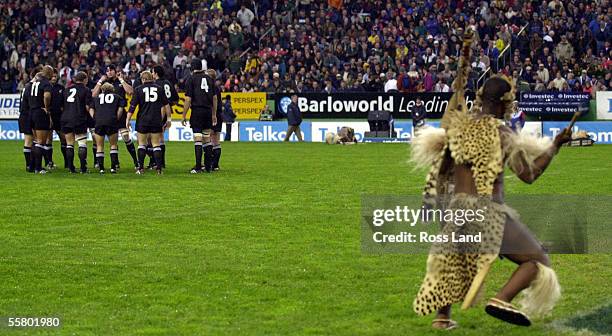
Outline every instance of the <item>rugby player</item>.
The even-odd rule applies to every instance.
[[[50,82],[52,87],[51,92],[51,103],[50,108],[52,124],[52,130],[49,134],[45,147],[45,159],[47,168],[51,169],[56,168],[53,159],[53,130],[57,134],[61,144],[61,152],[64,159],[64,168],[68,168],[66,162],[65,150],[66,146],[65,138],[61,130],[61,116],[64,102],[63,95],[64,87],[58,83],[58,77],[57,73],[54,73]]]
[[[93,102],[93,108],[90,109],[90,114],[95,121],[95,133],[94,137],[97,149],[96,158],[100,174],[105,174],[104,161],[104,143],[105,137],[108,137],[110,148],[111,167],[110,171],[113,175],[117,172],[118,158],[118,148],[117,144],[118,138],[117,123],[124,113],[124,107],[125,103],[122,101],[122,97],[114,93],[115,88],[111,83],[106,83],[101,86],[100,92]]]
[[[54,71],[51,66],[45,65],[42,69],[36,76],[34,80],[31,84],[28,100],[28,104],[30,112],[31,124],[35,142],[32,153],[34,158],[34,169],[36,173],[43,174],[47,172],[42,166],[42,160],[44,152],[44,148],[52,126],[52,122],[50,114],[51,94],[52,87],[49,80],[53,75]]]
[[[142,84],[135,89],[127,115],[125,127],[129,129],[129,122],[136,108],[139,107],[139,111],[137,115],[136,127],[138,142],[138,167],[137,174],[144,174],[144,162],[146,154],[146,147],[149,136],[153,147],[153,154],[156,161],[156,167],[158,175],[162,173],[160,138],[162,138],[164,130],[171,126],[171,109],[166,96],[160,86],[155,83],[152,73],[148,71],[143,71],[140,76]],[[164,113],[166,116],[166,124],[162,126],[162,122]]]
[[[85,87],[89,78],[85,72],[79,71],[73,78],[73,84],[64,90],[64,106],[61,121],[62,126],[60,130],[64,133],[66,140],[66,158],[69,170],[72,174],[76,172],[74,165],[74,148],[75,140],[78,144],[78,154],[80,162],[80,173],[87,173],[87,139],[88,121],[91,117],[89,110],[92,105],[92,94],[89,88]]]
[[[30,72],[31,79],[25,86],[21,93],[21,99],[19,112],[20,112],[18,123],[20,133],[24,134],[24,145],[23,150],[27,172],[34,172],[34,165],[32,152],[32,148],[34,140],[33,135],[33,131],[31,125],[31,119],[29,103],[29,98],[33,82],[37,73],[41,70],[41,66],[37,66]]]
[[[107,73],[101,77],[92,91],[93,97],[96,98],[100,92],[101,86],[105,83],[111,83],[115,88],[114,93],[120,96],[124,104],[123,108],[125,109],[127,104],[126,94],[133,94],[133,87],[124,80],[121,70],[117,71],[116,66],[112,64],[107,67]],[[138,161],[135,147],[130,135],[128,128],[126,128],[126,115],[124,112],[119,119],[117,125],[118,131],[124,142],[128,151],[132,158],[135,169],[138,169]],[[119,168],[119,163],[116,167]]]
[[[159,65],[153,66],[153,75],[156,83],[162,88],[165,95],[169,103],[171,108],[178,103],[179,97],[177,92],[173,84],[169,80],[165,78],[165,72],[163,67]],[[165,162],[166,147],[163,135],[160,140],[160,144],[162,157],[161,163],[163,168],[165,168]],[[165,123],[169,120],[165,114],[162,120],[162,124],[167,124]]]
[[[219,171],[219,162],[221,154],[221,150],[220,137],[222,129],[223,119],[222,115],[223,105],[221,95],[221,89],[215,85],[215,98],[217,102],[217,106],[216,113],[217,123],[213,126],[212,131],[211,137],[212,151],[212,171]],[[214,69],[210,69],[206,72],[214,82],[216,78],[216,72]]]
[[[186,80],[185,87],[185,99],[182,116],[182,125],[186,127],[186,114],[190,107],[192,108],[190,119],[190,123],[193,133],[195,145],[195,167],[191,169],[191,173],[198,173],[202,172],[202,152],[204,152],[204,164],[206,172],[212,172],[212,145],[210,142],[210,137],[213,126],[217,125],[216,113],[212,112],[217,110],[217,101],[215,97],[215,85],[213,81],[205,72],[202,68],[202,62],[199,58],[194,58],[191,63],[192,75]]]

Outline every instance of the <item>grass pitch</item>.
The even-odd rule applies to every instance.
[[[2,213],[0,220],[0,316],[60,316],[63,326],[58,329],[0,329],[0,334],[97,335],[228,335],[249,334],[272,335],[437,335],[429,328],[431,317],[419,318],[411,311],[411,303],[423,277],[426,255],[362,255],[360,249],[360,194],[419,194],[425,175],[413,171],[407,161],[408,146],[400,144],[371,144],[352,146],[329,146],[315,143],[293,144],[223,143],[222,172],[210,175],[191,175],[186,172],[192,166],[193,144],[172,142],[168,146],[168,167],[165,176],[134,176],[125,148],[120,144],[123,171],[116,175],[70,175],[61,170],[39,177],[24,172],[20,142],[0,142]],[[552,328],[554,319],[564,319],[610,302],[611,255],[552,255],[552,260],[565,292],[552,317],[528,329],[504,324],[486,315],[481,305],[467,311],[454,311],[460,327],[453,335],[547,335],[572,334]],[[564,148],[541,179],[531,186],[519,183],[516,178],[507,178],[507,193],[608,195],[612,189],[612,145],[587,148]],[[507,260],[496,262],[487,282],[487,297],[500,287],[515,267]],[[57,144],[55,160],[62,163]]]

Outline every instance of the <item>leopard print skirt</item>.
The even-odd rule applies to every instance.
[[[505,205],[494,202],[488,198],[474,196],[463,194],[456,194],[450,200],[448,208],[454,211],[459,210],[480,210],[484,218],[474,218],[460,226],[452,222],[443,224],[440,234],[448,236],[448,241],[440,243],[434,243],[430,251],[427,263],[427,271],[423,282],[413,303],[413,309],[419,315],[423,316],[431,313],[442,307],[463,301],[476,275],[483,270],[487,270],[489,266],[498,256],[502,241],[505,221],[507,215],[511,215],[512,211]],[[480,242],[456,242],[451,238],[459,239],[463,237],[472,236],[480,234]]]

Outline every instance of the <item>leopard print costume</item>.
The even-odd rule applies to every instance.
[[[434,200],[437,207],[454,210],[486,209],[485,221],[472,221],[460,226],[445,222],[440,233],[450,238],[452,234],[459,235],[470,235],[481,233],[483,241],[479,243],[467,244],[459,244],[451,242],[437,243],[432,246],[427,264],[427,273],[413,304],[415,312],[420,315],[427,315],[444,306],[464,300],[469,292],[478,293],[483,282],[473,282],[479,272],[485,274],[489,266],[496,258],[500,250],[506,216],[505,206],[492,201],[491,197],[495,180],[504,167],[504,163],[499,131],[500,121],[492,117],[484,116],[477,118],[473,115],[457,113],[449,119],[451,123],[445,133],[444,143],[438,157],[434,161],[429,174],[425,201],[431,204]],[[452,170],[453,163],[458,164],[470,164],[478,195],[454,194],[452,188]],[[470,306],[473,301],[465,303]],[[444,169],[450,165],[451,169]]]
[[[468,222],[461,226],[444,222],[441,233],[449,237],[453,234],[482,234],[482,242],[469,244],[449,242],[433,244],[427,262],[427,273],[413,304],[414,311],[420,315],[427,315],[442,307],[464,300],[463,308],[471,307],[480,289],[490,266],[497,257],[500,249],[506,217],[509,213],[506,206],[492,201],[494,181],[504,168],[504,159],[499,130],[502,122],[492,116],[482,114],[482,89],[477,93],[474,105],[469,112],[465,103],[464,90],[469,71],[472,32],[468,29],[464,37],[462,54],[459,64],[458,74],[453,84],[454,92],[441,123],[444,136],[438,135],[436,139],[441,144],[428,147],[440,150],[426,163],[431,164],[424,193],[425,203],[437,207],[454,210],[459,209],[486,209],[485,220]],[[478,195],[454,194],[452,177],[454,164],[470,164]],[[426,139],[421,140],[418,133],[413,142],[413,157],[425,157],[419,146],[427,143]],[[502,101],[514,99],[513,93],[503,97]]]
[[[420,289],[413,303],[414,311],[420,315],[427,315],[444,306],[463,301],[469,291],[473,285],[473,281],[481,270],[486,269],[496,260],[501,244],[501,238],[506,217],[504,206],[491,201],[486,198],[480,198],[462,194],[456,194],[449,203],[448,209],[487,209],[485,215],[486,221],[473,221],[459,227],[453,223],[446,224],[440,233],[450,237],[452,233],[459,235],[472,235],[481,232],[483,237],[482,244],[458,244],[451,241],[432,245],[427,262],[427,273]],[[480,289],[480,284],[475,284],[473,290],[477,293]]]

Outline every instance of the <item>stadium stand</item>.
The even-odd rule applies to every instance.
[[[77,71],[83,70],[89,73],[92,86],[111,63],[120,65],[129,79],[135,79],[138,72],[155,64],[162,64],[180,89],[189,70],[190,58],[196,56],[206,60],[207,66],[219,72],[218,80],[224,91],[303,92],[381,91],[385,88],[402,92],[426,92],[447,90],[454,76],[462,32],[467,25],[475,27],[477,35],[472,65],[475,71],[469,86],[473,88],[486,76],[499,71],[512,76],[523,90],[555,90],[593,93],[611,87],[612,49],[610,45],[612,8],[601,1],[554,0],[550,1],[475,1],[307,0],[285,1],[262,0],[168,1],[159,0],[143,1],[88,0],[84,1],[16,1],[0,0],[0,89],[2,93],[17,93],[29,79],[27,70],[41,63],[54,65],[60,74],[60,83],[68,83]]]

